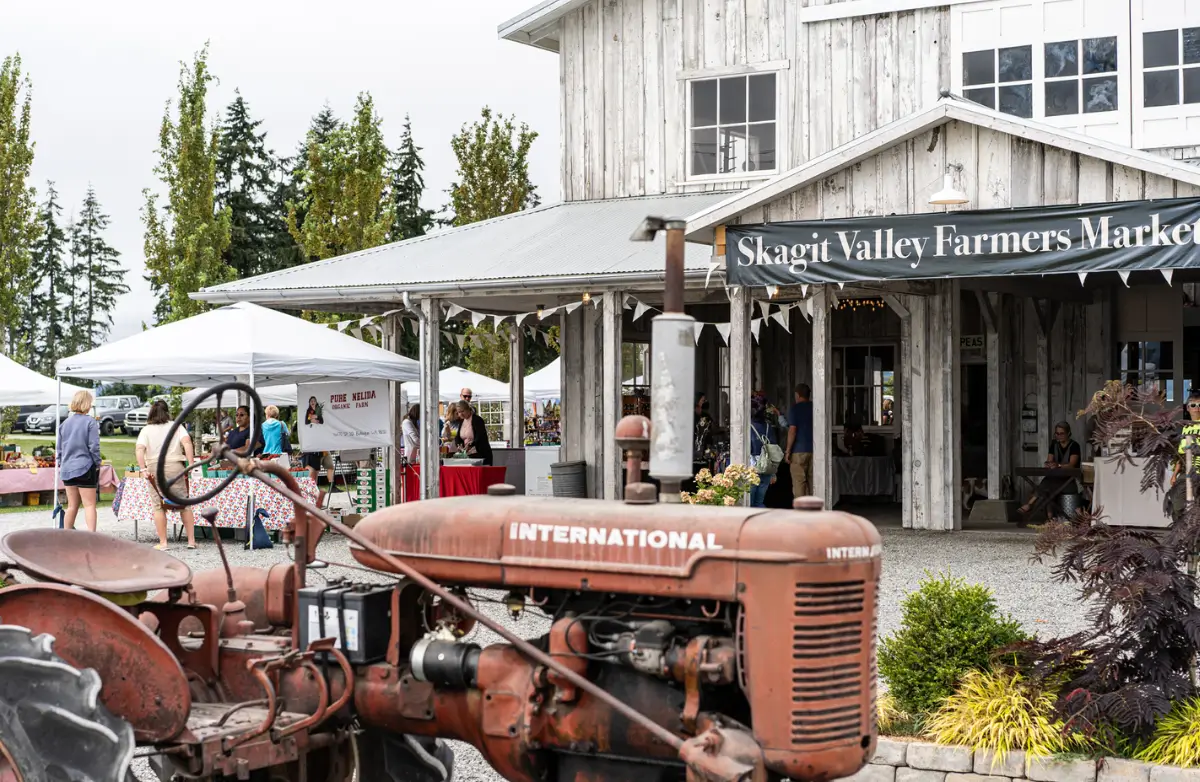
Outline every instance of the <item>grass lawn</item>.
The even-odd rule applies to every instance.
[[[101,437],[101,454],[104,459],[111,461],[119,480],[128,466],[136,464],[135,450],[136,438],[128,436],[115,436],[113,437]],[[6,439],[7,443],[19,445],[23,453],[31,453],[34,448],[54,444],[54,437],[45,435],[10,434]],[[0,514],[14,513],[44,510],[48,515],[53,506],[46,504],[44,505],[0,508]],[[111,504],[113,496],[112,490],[101,492],[99,503],[102,505],[106,503]]]

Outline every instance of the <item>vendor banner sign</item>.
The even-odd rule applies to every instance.
[[[300,448],[303,452],[336,451],[393,445],[393,437],[388,382],[374,380],[327,383],[298,384],[297,389],[298,421]]]
[[[1191,198],[1068,206],[953,212],[732,226],[726,228],[726,274],[729,285],[787,285],[803,283],[825,283],[1175,269],[1200,265],[1200,199]]]

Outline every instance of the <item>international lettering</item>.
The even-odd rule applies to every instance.
[[[652,530],[629,528],[616,528],[512,522],[510,526],[510,540],[575,545],[684,550],[722,550],[724,545],[717,543],[715,534],[674,530]]]
[[[831,560],[847,560],[870,559],[882,555],[882,546],[878,544],[870,546],[852,546],[830,547],[826,547],[826,559]]]

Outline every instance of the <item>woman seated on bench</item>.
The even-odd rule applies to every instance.
[[[1050,446],[1044,466],[1050,469],[1066,468],[1079,470],[1081,461],[1081,449],[1079,444],[1071,438],[1071,429],[1068,422],[1061,421],[1055,425],[1054,438]],[[1034,493],[1018,511],[1023,516],[1028,515],[1035,504],[1042,498],[1053,496],[1059,496],[1061,487],[1069,483],[1073,483],[1076,479],[1068,477],[1055,477],[1047,476],[1042,479]]]

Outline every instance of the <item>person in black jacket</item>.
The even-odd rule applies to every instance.
[[[485,422],[482,417],[475,413],[472,407],[463,400],[452,404],[453,416],[459,422],[458,431],[454,438],[455,445],[472,457],[482,459],[485,466],[493,466],[493,455]]]

